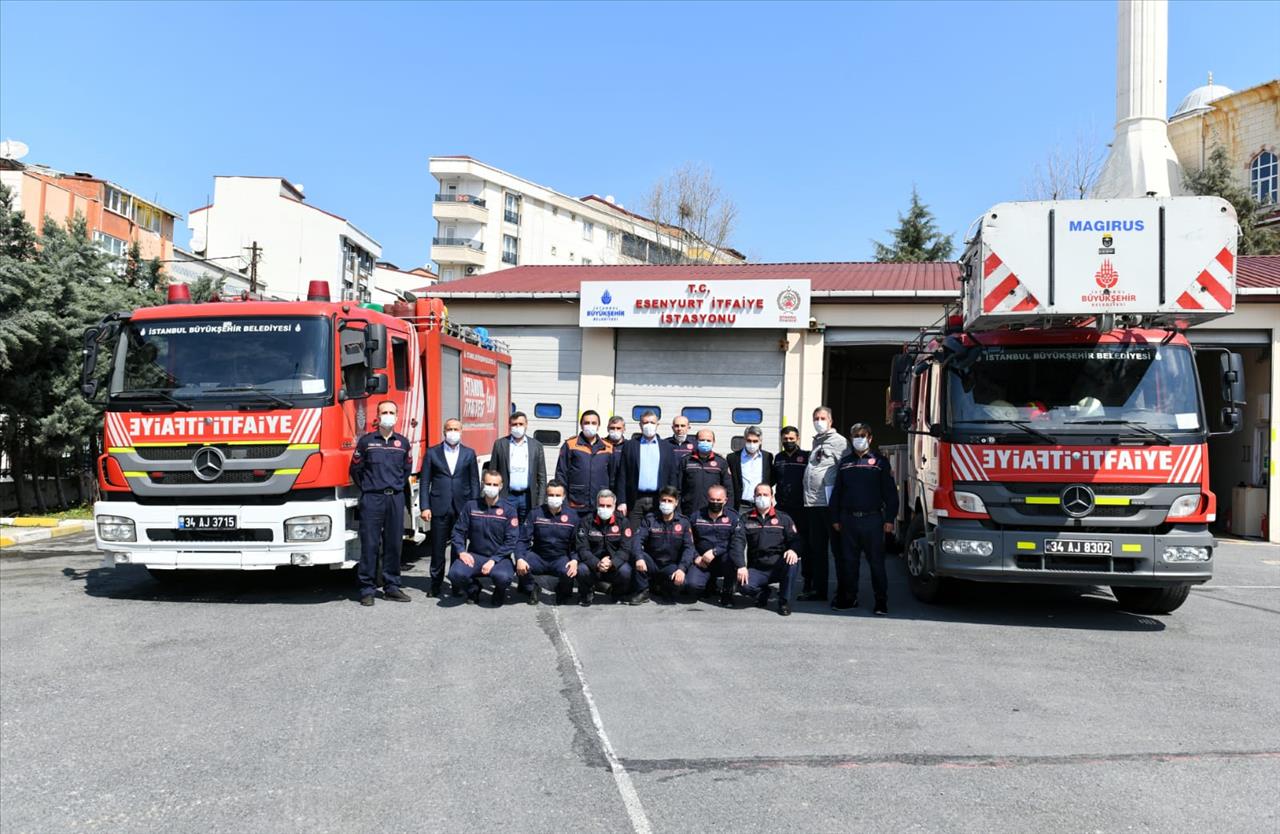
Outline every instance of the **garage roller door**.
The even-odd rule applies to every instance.
[[[506,343],[512,356],[511,397],[515,409],[525,412],[529,417],[530,429],[546,446],[549,475],[553,472],[559,443],[577,432],[578,399],[581,358],[581,331],[576,327],[501,327],[489,326],[490,335]]]
[[[686,332],[653,330],[619,330],[617,337],[615,372],[615,412],[627,418],[629,435],[639,427],[634,410],[645,406],[661,408],[661,435],[668,436],[671,419],[686,408],[704,408],[710,410],[710,419],[704,423],[693,421],[693,430],[705,426],[716,431],[718,452],[727,453],[733,437],[739,437],[750,422],[750,415],[738,414],[747,420],[735,423],[734,410],[758,409],[765,448],[776,451],[781,422],[785,353],[778,347],[784,331],[763,330]]]

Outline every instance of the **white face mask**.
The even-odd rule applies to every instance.
[[[548,496],[546,499],[547,506],[551,511],[556,512],[560,510],[563,505],[564,500],[564,496]]]
[[[597,435],[598,431],[598,427],[594,425],[581,425],[581,431],[584,437],[588,439],[594,439]]]
[[[754,498],[754,503],[757,509],[762,512],[768,511],[772,505],[772,499],[768,496],[759,495]]]
[[[661,513],[665,515],[671,515],[675,513],[676,506],[673,502],[661,502],[659,506]]]
[[[684,442],[687,437],[687,429],[673,429],[673,435],[678,442]]]
[[[613,507],[598,507],[596,512],[601,521],[608,521],[613,517],[614,511]]]
[[[512,438],[518,440],[522,439],[525,435],[526,430],[524,426],[515,425],[511,427],[510,432]]]
[[[656,436],[657,432],[657,425],[653,423],[646,423],[641,425],[641,429],[642,435],[646,438],[652,438]]]
[[[621,430],[613,429],[608,431],[608,437],[611,442],[618,442],[622,440],[623,433]]]
[[[379,423],[382,428],[393,429],[395,426],[397,418],[395,414],[383,414],[379,416]]]
[[[745,451],[752,455],[756,454],[760,448],[760,444],[757,442],[748,442],[744,444]]]
[[[859,452],[865,452],[869,447],[869,439],[862,437],[855,437],[851,439],[851,444],[854,449]]]
[[[501,487],[497,485],[487,484],[482,487],[483,496],[490,499],[498,497],[501,491]]]
[[[461,435],[461,431],[451,431],[445,431],[445,440],[448,445],[455,446],[460,443]]]
[[[815,419],[813,423],[815,432],[820,434],[825,432],[828,430],[829,424],[827,420]]]

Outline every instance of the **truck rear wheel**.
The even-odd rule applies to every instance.
[[[1112,586],[1111,589],[1121,608],[1134,613],[1145,614],[1168,614],[1180,607],[1188,598],[1191,587],[1191,583],[1181,583],[1164,587],[1136,587]]]
[[[929,604],[939,604],[945,601],[951,586],[950,580],[938,576],[933,572],[928,551],[929,546],[925,535],[923,515],[918,509],[912,516],[904,544],[904,552],[908,573],[908,585],[914,597],[920,601]]]

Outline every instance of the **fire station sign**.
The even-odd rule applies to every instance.
[[[807,326],[810,314],[810,280],[755,279],[745,280],[679,281],[583,281],[580,290],[580,327],[644,328],[682,330],[755,328],[768,329],[794,329]]]

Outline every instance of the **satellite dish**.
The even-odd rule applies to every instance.
[[[0,142],[0,158],[15,160],[20,160],[28,154],[29,150],[28,146],[21,141],[8,139]]]
[[[189,245],[192,252],[203,254],[207,245],[204,234],[201,230],[193,232]]]

